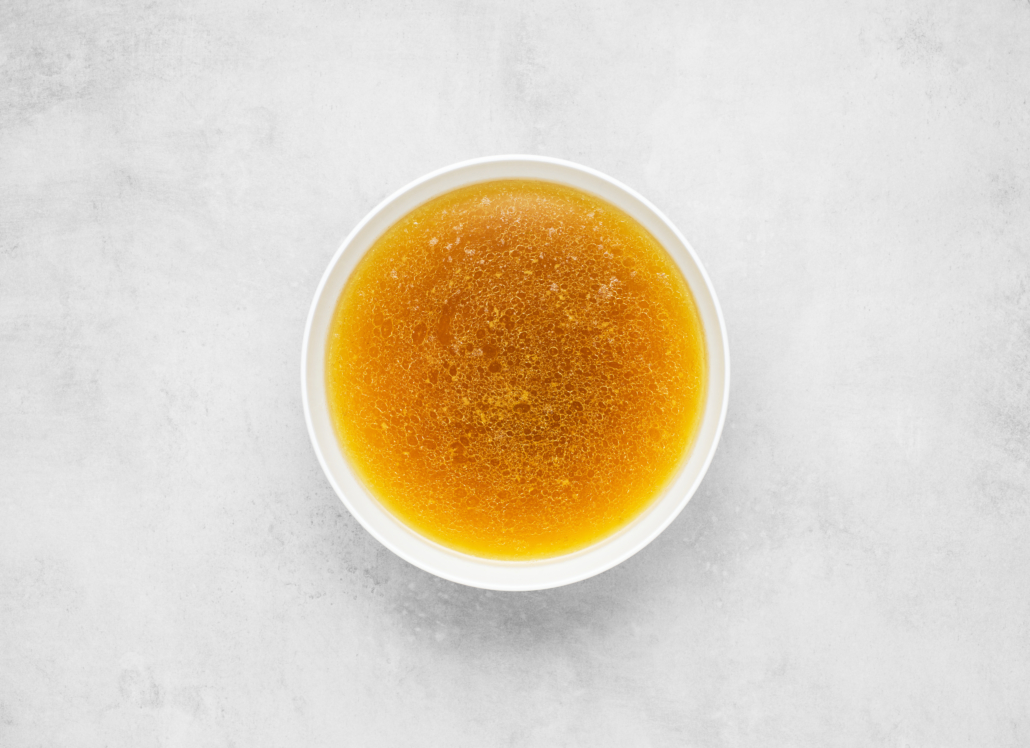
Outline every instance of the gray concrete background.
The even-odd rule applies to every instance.
[[[0,746],[95,746],[1027,746],[1030,741],[1030,6],[1026,0],[959,2],[606,3],[212,2],[151,3],[8,0],[0,5]],[[324,480],[307,440],[298,394],[301,327],[318,278],[344,234],[385,195],[429,170],[466,158],[508,152],[554,155],[597,167],[648,195],[693,241],[722,297],[735,374],[727,427],[712,469],[692,503],[660,539],[621,567],[588,581],[546,593],[492,594],[437,580],[385,552],[347,513]]]

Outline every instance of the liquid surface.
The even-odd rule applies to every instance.
[[[389,229],[361,260],[340,297],[331,325],[327,350],[327,389],[334,426],[345,453],[372,495],[414,530],[444,545],[474,555],[503,559],[532,559],[575,551],[617,531],[648,507],[681,465],[703,410],[706,368],[703,332],[689,288],[672,259],[645,229],[623,212],[588,194],[550,183],[514,180],[486,183],[456,190],[421,206]]]

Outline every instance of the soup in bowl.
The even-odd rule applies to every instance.
[[[305,330],[302,377],[305,413],[315,451],[332,485],[355,517],[389,549],[427,571],[457,582],[493,589],[538,589],[566,584],[610,568],[648,543],[678,514],[699,484],[718,442],[728,397],[728,353],[722,316],[712,286],[691,248],[666,218],[636,193],[593,170],[553,159],[517,156],[481,159],[442,169],[404,188],[372,211],[344,242],[321,280]]]

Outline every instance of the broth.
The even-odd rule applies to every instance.
[[[599,198],[565,186],[530,180],[504,180],[463,187],[427,202],[390,227],[362,258],[340,296],[330,327],[326,365],[327,394],[334,426],[345,455],[372,495],[416,532],[453,549],[482,557],[525,560],[569,553],[609,536],[641,514],[669,483],[687,454],[702,415],[706,383],[705,342],[690,288],[672,258],[638,222]]]

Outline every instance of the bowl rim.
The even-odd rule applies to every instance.
[[[730,357],[724,316],[709,275],[691,245],[664,213],[636,191],[602,172],[570,161],[537,155],[497,155],[466,160],[437,169],[403,186],[378,203],[348,234],[331,258],[317,286],[305,323],[301,354],[301,395],[308,435],[324,474],[349,513],[377,540],[402,559],[436,576],[469,586],[500,591],[522,591],[547,589],[574,583],[611,569],[643,549],[668,527],[690,501],[711,465],[725,424],[730,388]],[[594,544],[569,554],[527,561],[503,561],[473,556],[440,545],[413,530],[383,507],[362,485],[342,452],[334,431],[330,429],[332,446],[336,451],[334,466],[343,465],[346,476],[337,476],[329,465],[323,437],[315,425],[312,410],[312,333],[318,313],[325,305],[326,289],[346,252],[371,224],[420,188],[459,174],[493,166],[506,166],[515,171],[552,170],[592,180],[605,187],[608,195],[596,195],[639,220],[652,234],[657,225],[680,244],[694,266],[689,273],[678,255],[656,236],[684,275],[697,274],[707,296],[706,314],[702,314],[698,288],[688,281],[699,308],[709,367],[705,409],[689,452],[662,492],[645,511],[620,530]],[[517,174],[473,179],[443,188],[421,198],[387,223],[357,254],[351,253],[352,264],[356,264],[385,229],[419,205],[462,186],[508,178],[523,178],[562,183],[559,179]],[[718,334],[721,392],[716,403],[712,401],[713,332]],[[694,477],[685,483],[681,480],[700,445],[702,428],[709,433],[709,444],[700,464],[694,466]],[[665,513],[630,542],[615,542],[661,508]],[[366,516],[349,494],[364,493],[362,504],[368,511],[368,498],[380,508],[375,517]],[[324,392],[324,341],[317,380]],[[399,528],[384,527],[379,512],[391,519]],[[615,553],[599,553],[605,546],[622,545]],[[342,285],[329,303],[334,311]],[[674,503],[666,503],[672,493],[683,493]],[[596,563],[581,563],[591,555],[596,556]],[[349,492],[341,488],[340,481],[348,483]],[[353,267],[342,277],[344,286]],[[589,194],[590,189],[568,184]],[[622,203],[610,198],[611,194],[623,199]],[[708,412],[716,405],[718,414]]]

